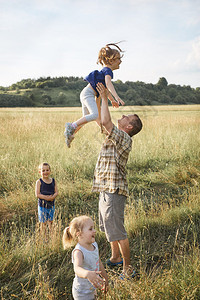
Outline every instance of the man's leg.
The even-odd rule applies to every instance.
[[[110,242],[111,248],[111,254],[112,252],[110,260],[113,264],[114,263],[121,262],[122,259],[121,258],[119,246],[118,241],[112,241],[114,242]]]
[[[122,261],[121,256],[122,254],[123,262],[123,272],[127,274],[132,273],[132,268],[130,265],[130,252],[129,243],[126,231],[124,227],[124,209],[126,197],[121,195],[104,192],[105,193],[100,193],[99,202],[99,216],[100,230],[105,232],[107,239],[110,243],[112,252],[111,254],[110,261],[113,263],[117,263]]]
[[[121,240],[118,241],[121,254],[122,254],[123,260],[123,271],[124,273],[128,273],[129,275],[130,271],[132,274],[132,268],[130,264],[130,251],[128,237],[127,239]]]
[[[127,274],[132,273],[133,269],[130,264],[130,251],[128,237],[127,239],[116,241],[110,242],[112,254],[110,261],[114,263],[119,262],[122,260],[121,258],[121,254],[123,258],[123,272]]]

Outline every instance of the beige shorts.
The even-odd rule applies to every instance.
[[[113,193],[104,192],[100,192],[99,199],[99,227],[101,231],[105,232],[107,240],[111,242],[118,240],[123,240],[127,238],[127,233],[124,226],[124,212],[125,204],[127,197],[123,195],[119,195],[117,192]]]

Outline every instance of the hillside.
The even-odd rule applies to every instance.
[[[86,84],[83,78],[75,77],[59,77],[53,78],[49,77],[36,79],[24,79],[8,87],[0,87],[0,107],[43,107],[48,106],[59,107],[69,107],[80,106],[79,96],[81,91]],[[196,104],[200,104],[200,87],[195,89],[188,86],[183,86],[172,84],[168,84],[167,80],[163,77],[161,77],[157,84],[146,83],[138,81],[136,82],[127,81],[124,83],[119,80],[114,82],[114,85],[120,97],[124,100],[126,105],[130,106],[139,105],[141,106],[146,105],[163,105]]]

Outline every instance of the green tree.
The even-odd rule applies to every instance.
[[[67,98],[65,94],[62,92],[60,92],[58,96],[58,102],[57,103],[61,105],[62,105],[66,102]]]
[[[164,78],[166,77],[162,77],[160,78],[159,79],[159,80],[157,84],[157,86],[160,88],[158,89],[163,89],[167,87],[168,83],[166,79]]]

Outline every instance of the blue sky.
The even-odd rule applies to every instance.
[[[93,70],[102,68],[96,64],[99,49],[107,43],[125,40],[120,46],[125,52],[120,69],[114,72],[114,80],[131,81],[142,81],[146,83],[157,83],[160,77],[165,77],[169,84],[189,85],[194,88],[200,86],[200,0],[195,0],[0,0],[0,86],[7,86],[23,79],[44,77],[75,76],[83,77]]]

